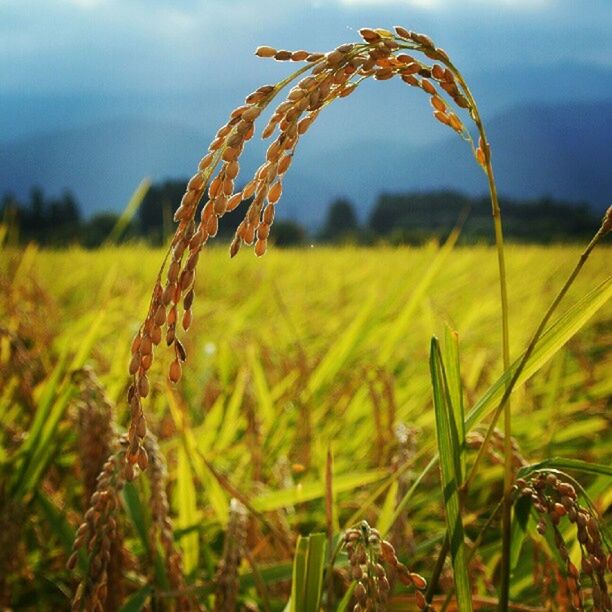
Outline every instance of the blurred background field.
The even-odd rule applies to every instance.
[[[392,537],[412,568],[427,574],[445,528],[436,469],[424,478],[398,520],[392,521],[397,505],[436,450],[428,359],[430,336],[445,337],[447,327],[458,332],[467,412],[501,373],[498,291],[495,252],[488,246],[442,247],[431,241],[420,247],[270,249],[260,260],[247,251],[230,261],[225,248],[204,249],[197,278],[193,325],[183,340],[189,356],[181,382],[173,389],[165,379],[170,357],[161,345],[150,376],[152,391],[147,410],[149,423],[168,459],[171,508],[189,582],[205,600],[220,556],[230,497],[238,492],[250,507],[249,548],[260,578],[246,561],[241,568],[244,600],[281,610],[287,597],[295,535],[325,530],[324,475],[328,447],[334,455],[334,525],[343,529],[364,518]],[[119,431],[128,419],[125,397],[130,342],[146,312],[151,287],[163,257],[163,250],[131,245],[88,251],[76,248],[54,251],[4,249],[0,262],[0,420],[0,503],[3,508],[0,530],[0,604],[19,606],[42,600],[51,607],[66,606],[76,581],[64,567],[84,506],[82,439],[76,407],[79,393],[72,371],[88,365],[105,388]],[[612,309],[608,303],[513,396],[514,432],[522,454],[531,462],[559,455],[610,464],[610,421]],[[516,358],[581,252],[575,246],[508,246],[511,353]],[[162,593],[158,578],[149,576],[146,530],[151,516],[135,502],[147,487],[142,478],[126,489],[126,544],[134,558],[122,581],[126,594],[147,599],[151,583]],[[490,459],[474,484],[464,516],[467,533],[476,532],[486,517],[482,510],[501,495],[501,467]],[[597,249],[561,309],[562,313],[607,276],[610,247]],[[537,602],[542,593],[532,577],[533,544],[525,544],[513,595]],[[608,478],[591,476],[582,479],[598,510],[604,514],[612,502]],[[484,577],[500,558],[495,526],[478,559],[486,568],[480,593],[492,593]]]

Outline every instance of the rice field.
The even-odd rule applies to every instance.
[[[176,329],[187,355],[178,384],[168,381],[168,368],[176,356],[161,342],[148,375],[149,389],[143,404],[151,437],[146,439],[149,467],[130,482],[118,483],[115,465],[105,464],[109,477],[95,483],[109,453],[126,453],[117,440],[129,425],[130,411],[126,399],[130,345],[148,310],[151,289],[165,252],[136,245],[98,250],[2,250],[0,260],[0,607],[22,609],[116,609],[304,610],[462,608],[456,553],[460,554],[474,610],[496,606],[501,548],[499,504],[503,482],[503,436],[496,432],[467,491],[459,496],[464,545],[437,567],[453,502],[441,490],[449,455],[468,473],[503,389],[496,252],[488,247],[456,248],[432,243],[420,248],[312,248],[290,251],[271,248],[262,259],[245,252],[230,260],[225,247],[202,250],[195,286],[197,300],[189,333]],[[610,305],[609,246],[596,249],[558,310],[512,393],[514,475],[520,478],[513,520],[510,601],[522,610],[606,608],[606,594],[591,561],[607,563],[611,449],[610,422],[612,310]],[[579,248],[507,246],[510,358],[516,361],[580,254]],[[436,360],[439,346],[453,408],[461,405],[458,448],[444,450]],[[588,533],[577,528],[576,513],[592,523]],[[91,502],[93,508],[85,522],[96,536],[79,527]],[[87,543],[73,554],[75,538]]]

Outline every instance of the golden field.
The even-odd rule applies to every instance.
[[[441,247],[435,243],[419,248],[314,247],[301,250],[272,249],[261,259],[246,250],[230,261],[226,248],[203,249],[196,282],[193,322],[188,333],[178,332],[188,354],[180,383],[171,386],[166,375],[172,357],[160,344],[150,375],[151,390],[144,411],[168,464],[167,487],[176,546],[182,559],[186,592],[204,607],[214,609],[220,583],[218,568],[227,546],[230,499],[235,496],[247,510],[248,524],[237,568],[236,607],[282,610],[289,597],[296,536],[330,530],[335,546],[344,530],[365,520],[393,543],[400,559],[412,570],[429,578],[444,534],[445,520],[437,466],[422,473],[437,451],[429,356],[431,337],[438,336],[443,347],[458,333],[460,374],[466,416],[475,405],[481,412],[468,428],[481,433],[501,394],[499,292],[495,251],[487,247]],[[116,430],[123,432],[129,418],[126,397],[131,340],[143,319],[164,252],[138,245],[88,251],[78,249],[1,251],[0,510],[0,605],[18,607],[42,601],[43,609],[67,608],[87,562],[82,557],[73,573],[64,568],[85,509],[84,460],[83,393],[74,372],[86,366],[94,372],[112,408]],[[612,390],[609,246],[596,249],[552,321],[562,320],[542,341],[512,397],[513,433],[525,465],[556,457],[609,465],[611,459],[609,398]],[[579,247],[511,245],[507,248],[511,357],[517,359],[580,254]],[[126,552],[120,587],[124,609],[172,607],[175,594],[164,575],[163,549],[151,541],[150,487],[143,474],[125,487],[118,516]],[[536,608],[559,599],[555,584],[542,586],[556,552],[550,540],[536,533],[537,516],[527,523],[522,549],[517,551],[510,598]],[[502,491],[501,454],[488,453],[465,501],[462,515],[467,538],[475,540]],[[475,604],[495,601],[494,577],[500,554],[498,521],[494,519],[469,567]],[[609,474],[570,471],[600,514],[604,516],[612,502]],[[348,605],[346,555],[340,550],[325,596],[335,593],[333,610]],[[414,605],[413,590],[396,581],[387,608],[408,609]],[[580,550],[572,524],[559,523],[571,556],[579,564]],[[445,569],[434,601],[443,601],[452,581]],[[464,459],[469,466],[476,453],[468,448]]]

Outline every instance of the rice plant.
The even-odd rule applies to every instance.
[[[477,105],[460,70],[429,37],[398,27],[393,31],[363,28],[360,40],[323,54],[258,47],[257,56],[304,64],[285,79],[252,92],[221,127],[189,183],[175,216],[176,230],[167,253],[113,248],[92,256],[78,251],[41,256],[33,246],[21,253],[7,250],[3,269],[2,388],[2,440],[0,604],[18,607],[42,597],[50,606],[83,609],[289,609],[293,610],[474,609],[611,608],[607,577],[611,561],[605,513],[610,503],[608,409],[610,389],[606,373],[607,303],[612,292],[606,249],[594,250],[612,228],[610,209],[583,253],[505,248],[489,143]],[[455,250],[456,230],[441,247],[381,252],[379,262],[362,250],[307,254],[270,253],[265,264],[237,263],[230,273],[217,250],[202,250],[226,214],[244,204],[245,213],[229,248],[233,258],[245,244],[264,256],[287,172],[299,142],[326,106],[351,94],[367,79],[398,79],[427,95],[435,118],[462,137],[485,174],[490,193],[496,249]],[[293,83],[261,132],[272,141],[256,174],[238,190],[240,157],[262,113]],[[44,286],[44,268],[64,257],[73,273]],[[162,261],[149,298],[143,259]],[[204,265],[201,308],[193,315],[197,273]],[[574,285],[583,293],[559,316],[557,310]],[[590,330],[586,342],[563,349],[582,327]],[[69,320],[51,317],[55,301],[72,314]],[[325,282],[346,282],[335,302]],[[141,308],[147,313],[141,325],[129,317]],[[490,338],[500,331],[501,349],[492,348]],[[560,284],[556,265],[561,259],[566,280]],[[528,289],[517,282],[525,274],[533,278]],[[500,298],[491,296],[491,282],[498,282]]]

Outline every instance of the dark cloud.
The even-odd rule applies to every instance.
[[[582,2],[555,0],[464,0],[416,0],[369,2],[365,0],[309,1],[234,0],[230,1],[58,0],[3,1],[0,5],[0,70],[3,90],[57,91],[96,90],[104,91],[193,89],[209,82],[225,86],[272,76],[281,71],[250,58],[253,48],[261,42],[288,47],[327,48],[357,35],[355,31],[364,24],[389,26],[399,22],[431,34],[469,68],[526,63],[532,64],[563,60],[612,62],[612,45],[609,33],[612,26],[612,2]]]

